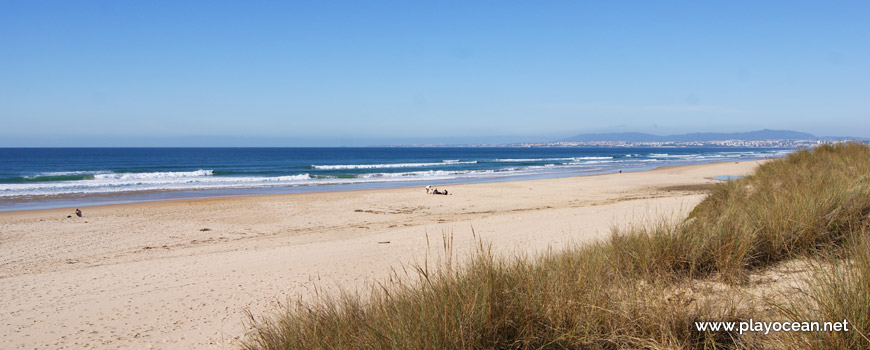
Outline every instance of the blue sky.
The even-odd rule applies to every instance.
[[[622,2],[522,2],[488,1],[427,2],[135,1],[3,1],[0,12],[0,146],[246,145],[327,146],[440,141],[487,142],[555,139],[579,133],[640,131],[661,134],[706,131],[730,132],[763,129],[790,129],[816,134],[870,137],[870,3],[866,2]]]

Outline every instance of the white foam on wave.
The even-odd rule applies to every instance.
[[[112,179],[123,180],[141,180],[156,179],[179,178],[200,177],[213,175],[213,170],[195,170],[197,171],[183,172],[158,172],[136,173],[112,173],[94,174],[94,180]]]
[[[535,167],[526,167],[522,168],[491,169],[483,170],[460,170],[454,171],[438,170],[392,173],[372,173],[359,175],[356,179],[352,179],[349,183],[368,182],[394,181],[442,180],[466,178],[494,177],[511,176],[530,174]]]
[[[794,152],[794,150],[769,150],[767,151],[724,151],[712,153],[694,154],[681,154],[653,153],[647,154],[647,157],[666,160],[679,161],[693,161],[693,162],[734,160],[743,159],[779,158]]]
[[[692,156],[693,155],[683,154],[678,154],[658,153],[652,153],[648,155],[649,157],[662,158],[687,158]]]
[[[364,169],[396,168],[424,167],[465,164],[474,164],[478,163],[475,161],[443,160],[445,161],[439,162],[404,163],[369,164],[349,164],[327,165],[312,165],[312,168],[320,170],[341,170]]]
[[[551,161],[568,161],[576,158],[571,157],[569,158],[505,158],[495,159],[496,162],[530,162]]]
[[[470,171],[456,171],[434,170],[428,171],[403,172],[397,173],[371,173],[359,175],[356,179],[366,180],[367,179],[384,179],[399,180],[404,179],[417,180],[422,178],[431,179],[445,179],[452,176],[470,173]]]
[[[43,177],[49,177],[70,176],[93,175],[108,174],[112,172],[100,170],[98,171],[71,171],[49,172],[39,173],[35,175],[23,176],[21,177],[31,179]]]
[[[571,165],[580,165],[599,164],[612,163],[616,163],[616,161],[608,160],[589,160],[585,161],[581,161],[569,163]]]
[[[312,176],[308,173],[304,174],[272,177],[232,176],[213,176],[213,171],[206,170],[187,172],[138,173],[110,174],[89,180],[66,181],[20,184],[0,184],[0,198],[43,196],[107,194],[129,192],[223,189],[236,188],[285,187],[315,185],[328,185],[387,182],[445,180],[472,178],[502,177],[534,174],[540,170],[530,167],[480,170],[439,170],[400,172],[394,173],[382,172],[362,174],[352,178],[343,178],[332,176]]]
[[[613,159],[613,156],[585,156],[583,157],[576,157],[554,158],[505,158],[495,159],[496,162],[535,162],[558,161],[567,161],[590,160],[602,160]]]
[[[16,197],[58,195],[79,195],[147,191],[190,190],[291,185],[300,185],[312,179],[309,174],[303,174],[273,177],[249,177],[235,176],[219,177],[213,176],[213,170],[198,170],[186,172],[115,173],[96,174],[93,179],[70,181],[64,181],[18,184],[0,184],[0,197]]]
[[[619,168],[648,167],[654,163],[666,164],[673,163],[694,163],[732,159],[759,159],[769,157],[780,157],[792,152],[789,150],[759,152],[720,152],[709,154],[670,155],[665,153],[651,153],[642,158],[638,155],[628,159],[615,159],[611,157],[594,157],[503,159],[499,161],[512,162],[571,160],[569,162],[523,166],[511,166],[494,169],[452,169],[445,165],[478,163],[473,161],[447,160],[436,163],[417,163],[325,165],[318,169],[367,169],[433,166],[446,166],[440,169],[397,172],[371,172],[346,178],[321,174],[312,175],[307,173],[281,176],[215,176],[214,171],[205,169],[179,172],[117,173],[105,171],[74,171],[39,174],[43,176],[93,175],[93,179],[31,183],[0,184],[0,198],[69,195],[85,195],[130,192],[275,187],[354,184],[381,182],[429,181],[511,177],[518,176],[595,171]]]

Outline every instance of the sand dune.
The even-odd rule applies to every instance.
[[[453,235],[455,251],[461,257],[474,247],[473,233],[501,253],[532,253],[605,237],[613,225],[684,214],[703,198],[703,185],[716,182],[708,177],[747,174],[761,162],[740,162],[672,167],[643,172],[557,179],[449,186],[450,196],[425,195],[423,188],[412,188],[169,201],[81,208],[85,216],[68,218],[73,208],[0,213],[0,349],[35,348],[153,348],[170,349],[232,348],[234,339],[244,335],[245,309],[259,315],[274,310],[276,303],[295,298],[310,298],[315,284],[329,290],[337,286],[356,288],[389,275],[390,268],[426,258],[428,235],[431,255],[440,248],[442,234]]]

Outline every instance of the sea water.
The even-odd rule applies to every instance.
[[[793,150],[752,148],[620,148],[426,147],[386,147],[382,148],[0,148],[0,210],[13,210],[130,202],[166,199],[274,193],[285,193],[431,185],[442,186],[452,184],[575,176],[651,169],[659,166],[747,160],[781,157]]]

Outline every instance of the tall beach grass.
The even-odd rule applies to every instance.
[[[825,145],[762,164],[753,175],[713,187],[708,197],[682,221],[614,231],[607,240],[533,258],[496,256],[483,244],[469,263],[458,265],[448,259],[437,267],[415,266],[374,287],[366,298],[353,293],[322,295],[312,303],[296,303],[273,317],[252,316],[252,331],[240,346],[245,349],[672,349],[771,348],[869,348],[870,307],[870,203],[870,147],[857,144]],[[850,333],[800,333],[767,337],[724,332],[697,332],[694,327],[696,321],[740,321],[762,315],[737,291],[749,282],[749,276],[781,262],[800,258],[818,265],[803,291],[773,306],[777,320],[848,320],[856,328]]]

